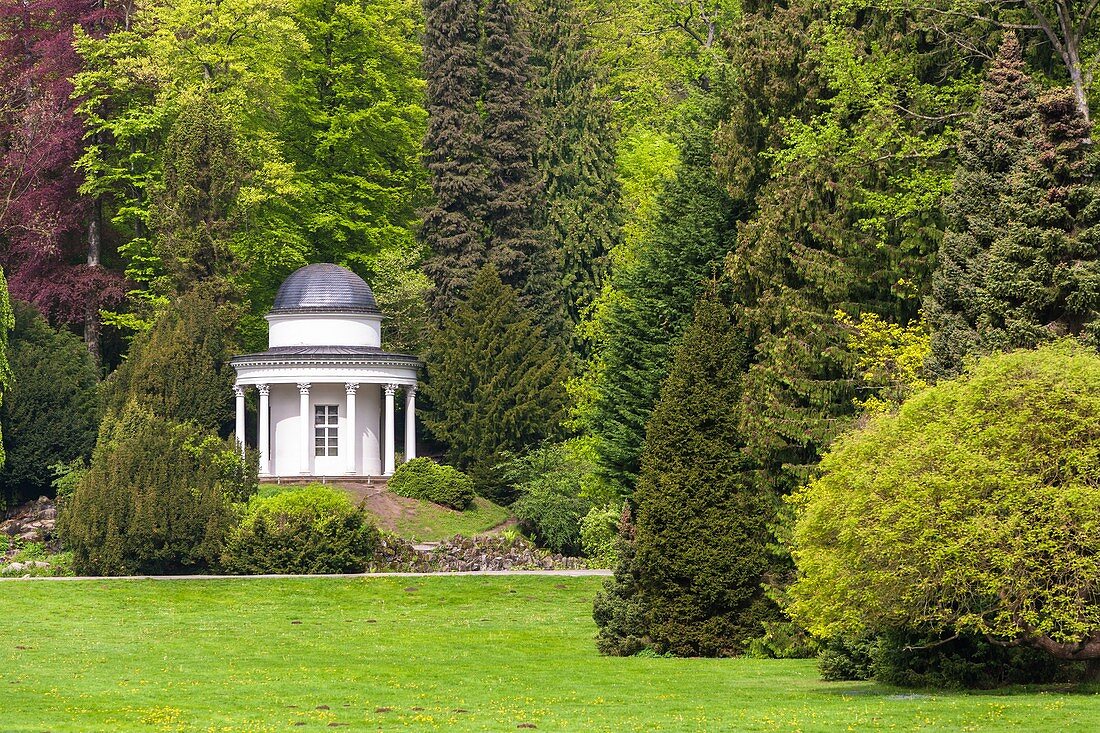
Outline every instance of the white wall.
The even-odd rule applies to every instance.
[[[358,346],[381,347],[381,316],[370,316],[311,314],[286,314],[282,315],[269,315],[269,347],[296,346]]]
[[[347,454],[351,447],[345,387],[343,383],[331,384],[315,384],[310,389],[310,404],[307,418],[309,425],[308,474],[320,476],[335,476],[346,475],[348,471]],[[302,474],[301,457],[303,446],[300,418],[300,396],[296,384],[272,384],[270,389],[272,474],[276,476],[296,476]],[[381,476],[382,470],[380,455],[380,428],[381,384],[360,384],[356,399],[356,450],[355,474]],[[314,406],[320,404],[335,404],[339,406],[339,456],[314,456]]]

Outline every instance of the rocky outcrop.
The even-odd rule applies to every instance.
[[[56,542],[56,531],[57,509],[55,501],[43,496],[34,501],[26,503],[9,511],[0,524],[0,533],[23,542],[40,542],[48,544]]]
[[[511,539],[497,536],[465,537],[458,536],[434,545],[427,544],[416,546],[393,536],[385,536],[382,542],[374,570],[410,572],[450,572],[473,571],[579,569],[587,567],[584,559],[565,557],[539,549],[523,538]]]

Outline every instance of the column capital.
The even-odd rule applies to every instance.
[[[414,396],[417,392],[418,388],[417,384],[404,385],[406,386],[404,388],[407,396]]]
[[[300,395],[308,395],[311,387],[311,383],[297,383],[297,385]]]
[[[232,388],[234,393],[236,397],[243,397],[245,393],[244,391],[244,387],[235,383]]]
[[[257,387],[258,391],[261,396],[268,396],[270,391],[270,384],[258,384]]]
[[[348,395],[354,395],[359,387],[360,383],[347,382],[344,386]]]
[[[390,397],[394,396],[397,391],[400,387],[400,385],[395,383],[389,383],[384,386],[386,396]]]

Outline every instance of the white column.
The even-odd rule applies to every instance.
[[[236,409],[236,416],[235,437],[243,459],[245,455],[245,395],[243,387],[239,385],[234,385],[233,390],[235,395]]]
[[[362,411],[365,419],[365,429],[362,437],[365,444],[363,448],[364,457],[363,474],[371,476],[376,476],[382,474],[382,465],[380,452],[381,442],[381,394],[380,385],[374,384],[365,384],[361,402]]]
[[[311,383],[297,383],[300,395],[301,448],[301,474],[306,475],[310,474],[310,459],[314,451],[313,430],[313,421],[310,412],[310,402],[309,398]]]
[[[271,474],[270,463],[270,410],[269,399],[270,385],[266,384],[257,384],[259,395],[258,434],[259,466],[259,474],[266,476]]]
[[[358,437],[356,405],[356,393],[359,383],[345,383],[347,399],[347,417],[348,433],[347,438],[343,442],[347,447],[347,474],[356,474],[356,460],[358,448],[357,435]]]
[[[387,476],[392,475],[395,469],[395,434],[394,427],[395,405],[395,395],[398,385],[388,383],[385,387],[385,416],[384,451],[383,455],[384,463],[383,474]]]
[[[417,389],[417,384],[405,386],[405,461],[408,462],[416,457],[415,403],[415,397]]]

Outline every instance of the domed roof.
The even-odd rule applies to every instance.
[[[338,265],[327,263],[319,263],[305,266],[295,271],[286,279],[277,292],[271,313],[349,312],[381,314],[369,285],[356,274]]]

